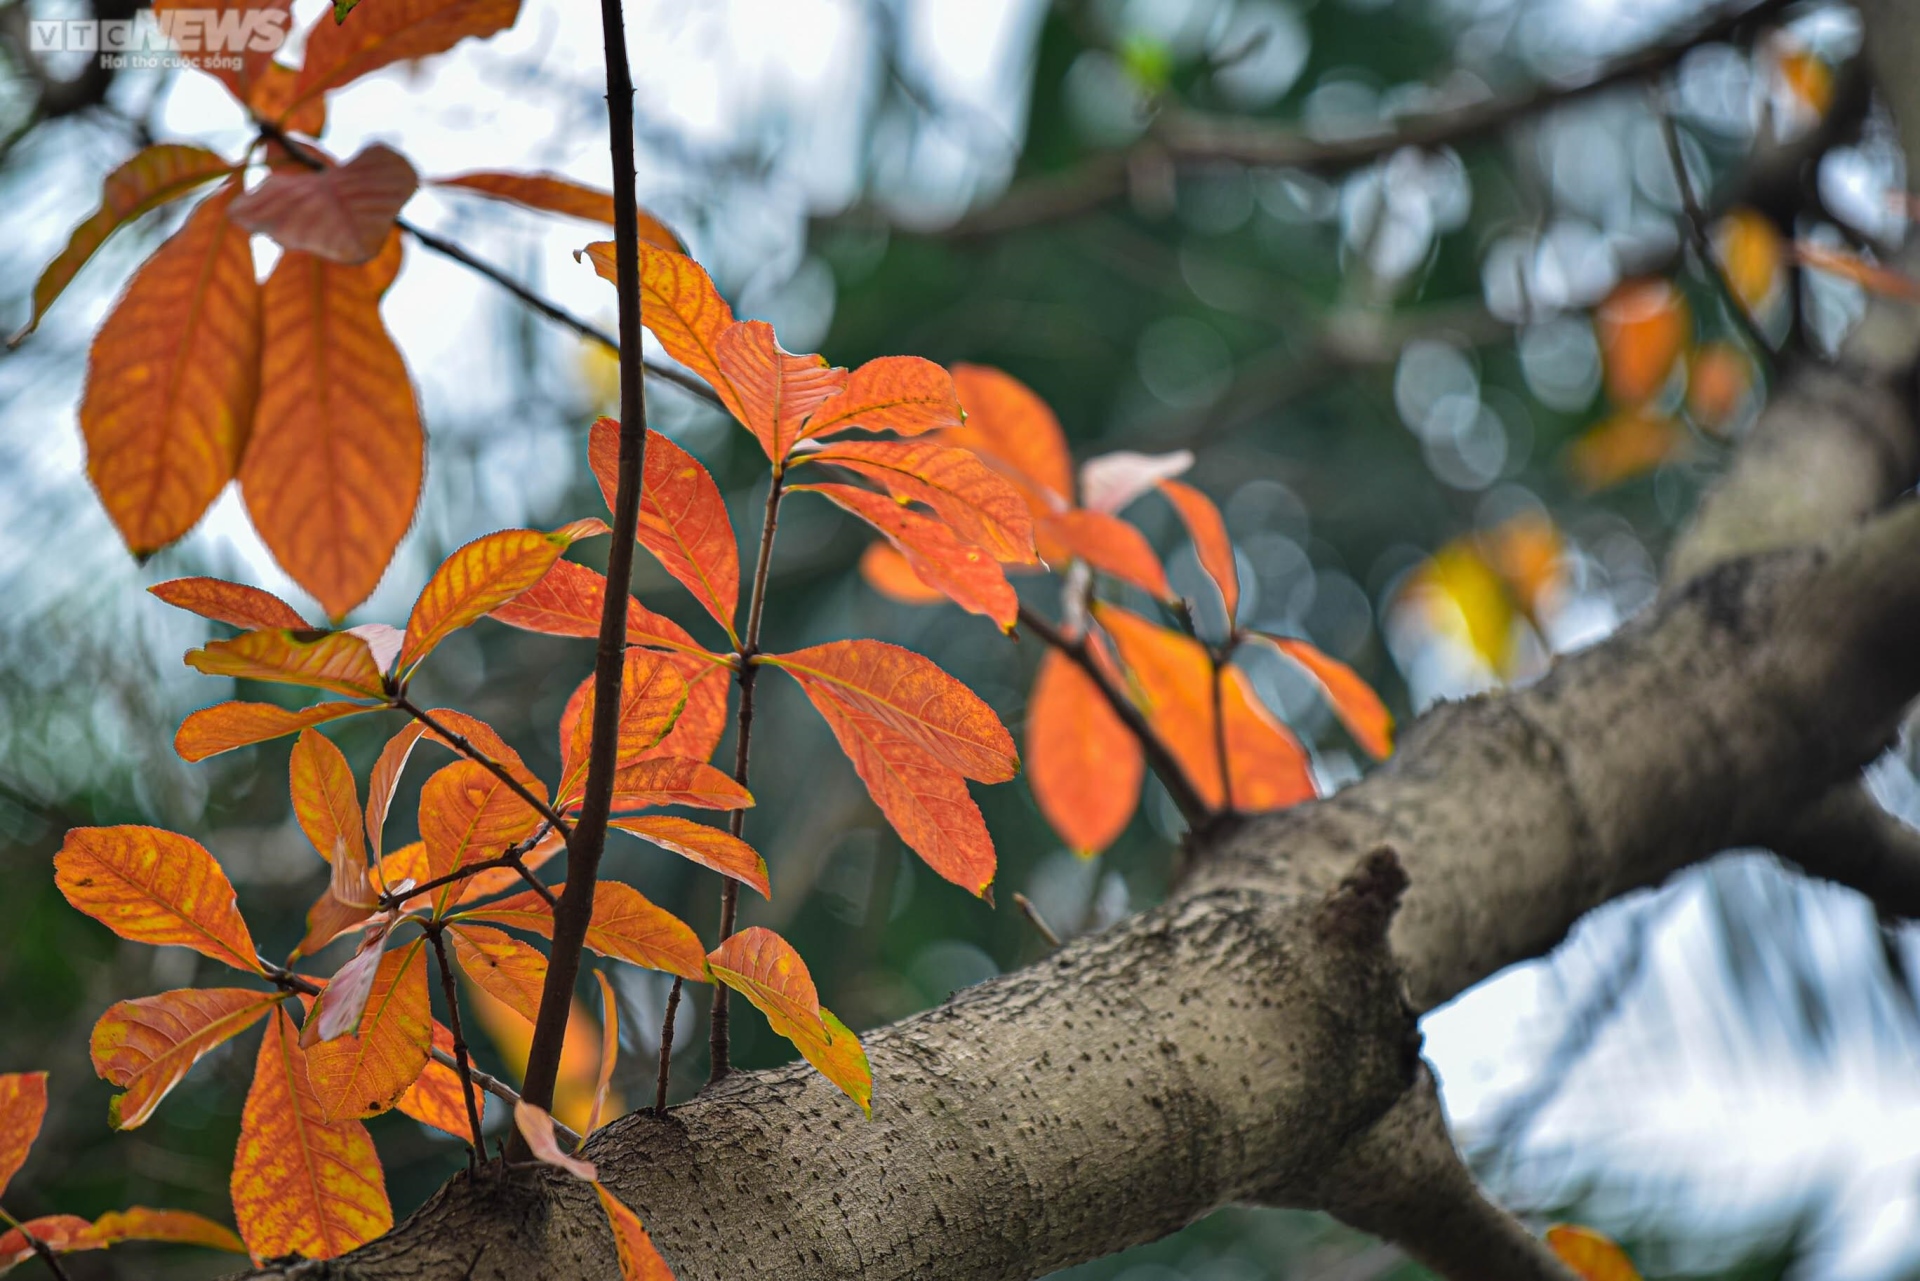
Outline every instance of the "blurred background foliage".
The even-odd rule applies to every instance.
[[[1248,624],[1307,637],[1358,667],[1404,719],[1440,698],[1536,677],[1555,654],[1593,642],[1653,598],[1665,545],[1762,401],[1771,363],[1728,304],[1740,297],[1768,341],[1796,354],[1831,349],[1862,308],[1857,284],[1792,267],[1786,243],[1885,251],[1905,234],[1901,157],[1854,61],[1859,25],[1845,4],[1763,2],[1743,21],[1688,0],[648,0],[631,3],[645,200],[681,231],[740,311],[844,365],[896,351],[1003,366],[1053,405],[1080,459],[1117,448],[1196,453],[1189,479],[1221,504],[1240,553]],[[1911,945],[1849,894],[1801,882],[1752,852],[1732,855],[1594,915],[1555,956],[1504,975],[1425,1021],[1460,1139],[1498,1196],[1531,1217],[1578,1216],[1626,1241],[1650,1276],[1920,1277],[1920,1029],[1905,976]],[[130,563],[87,489],[73,416],[88,340],[130,270],[171,228],[177,210],[118,235],[31,342],[0,360],[0,1067],[52,1069],[54,1109],[11,1212],[173,1204],[222,1218],[252,1039],[211,1055],[141,1131],[115,1136],[84,1048],[108,1002],[195,981],[198,957],[120,943],[59,900],[49,858],[72,823],[149,822],[194,834],[221,857],[270,956],[290,949],[325,872],[288,814],[285,741],[186,767],[169,746],[184,713],[237,693],[178,664],[209,629],[138,590],[188,572],[250,580],[296,598],[230,500],[151,564]],[[797,943],[827,1000],[856,1030],[907,1015],[1046,950],[1009,900],[1020,889],[1063,934],[1096,929],[1165,892],[1180,826],[1157,783],[1120,843],[1094,862],[1060,848],[1021,782],[977,791],[1001,855],[997,910],[937,881],[892,836],[797,693],[775,682],[757,727],[749,837],[770,860],[775,896],[744,911]],[[399,621],[430,566],[475,533],[599,512],[584,462],[584,426],[616,400],[612,361],[445,262],[413,250],[385,311],[420,386],[431,438],[428,490],[415,528],[361,620]],[[26,18],[120,14],[114,0],[0,4],[0,306],[11,329],[38,269],[97,200],[99,177],[148,137],[238,148],[245,122],[193,73],[119,72],[25,50]],[[597,26],[581,7],[529,0],[513,32],[362,83],[333,101],[329,147],[390,141],[431,174],[515,166],[606,183]],[[919,649],[980,692],[1018,735],[1039,648],[954,609],[891,602],[857,573],[865,535],[826,505],[792,503],[782,524],[767,620],[770,648],[869,634]],[[1159,1244],[1062,1275],[1147,1281],[1414,1276],[1398,1255],[1314,1216],[1229,1210]],[[559,709],[591,665],[590,646],[483,625],[450,639],[420,679],[419,699],[481,715],[550,775]],[[612,295],[566,252],[602,233],[424,189],[408,212],[584,314],[610,317]],[[758,449],[739,430],[673,388],[653,388],[655,423],[709,463],[747,532],[760,512]],[[1357,777],[1361,761],[1305,685],[1278,662],[1254,670],[1260,694],[1310,742],[1326,789]],[[396,1114],[372,1122],[402,1213],[461,1164],[460,1147]],[[608,867],[710,934],[718,895],[711,875],[627,843]],[[650,1095],[663,980],[619,966],[625,1099]],[[71,1260],[74,1276],[209,1277],[219,1260],[135,1248]],[[1202,581],[1170,511],[1149,497],[1131,509],[1190,596]],[[657,567],[641,565],[640,598],[708,639],[711,623]],[[1888,806],[1920,815],[1920,786],[1898,752],[1872,773]],[[681,1016],[676,1095],[705,1079],[703,1019]],[[367,717],[333,735],[363,773],[392,727]],[[736,1030],[737,1061],[782,1062],[791,1051],[750,1016]],[[1698,200],[1725,280],[1687,246],[1686,195]],[[1028,579],[1022,596],[1050,611],[1051,585]]]

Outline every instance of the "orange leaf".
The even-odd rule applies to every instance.
[[[465,1107],[464,1090],[457,1071],[430,1057],[420,1075],[395,1104],[396,1110],[423,1124],[430,1125],[457,1138],[471,1140],[470,1127]],[[451,1056],[454,1052],[452,1033],[435,1019],[431,1024],[431,1046]]]
[[[601,1061],[595,1085],[592,1108],[586,1126],[582,1132],[583,1137],[598,1128],[609,1096],[612,1078],[617,1062],[619,1042],[619,1010],[617,998],[603,971],[596,969],[594,975],[600,990],[602,1005]]]
[[[383,954],[373,979],[372,988],[355,1032],[312,1045],[306,1051],[309,1080],[326,1121],[369,1116],[391,1109],[419,1077],[429,1057],[431,1042],[428,981],[424,939],[416,938],[406,946]]]
[[[197,762],[230,750],[279,737],[309,726],[377,709],[358,703],[328,702],[293,711],[270,704],[229,701],[191,713],[183,722],[174,739],[175,751],[186,761]]]
[[[261,386],[262,300],[246,232],[227,221],[227,209],[236,188],[231,183],[195,209],[182,226],[139,270],[94,339],[79,416],[87,447],[89,476],[128,548],[142,557],[185,535],[236,472],[253,429]]]
[[[703,950],[691,928],[672,914],[651,903],[639,891],[622,882],[603,880],[597,882],[585,946],[597,953],[699,982],[706,979]],[[553,909],[532,890],[461,914],[461,921],[483,920],[539,933],[550,938],[553,930]]]
[[[1723,436],[1752,396],[1755,384],[1755,371],[1751,359],[1738,347],[1731,343],[1717,342],[1704,345],[1693,355],[1688,372],[1687,407],[1695,421],[1710,431]]]
[[[1285,808],[1314,798],[1317,793],[1306,752],[1295,737],[1271,715],[1252,690],[1244,671],[1228,666],[1222,673],[1221,710],[1231,786],[1230,807],[1247,814]]]
[[[616,766],[636,763],[661,743],[674,727],[688,702],[688,686],[671,656],[637,648],[626,650],[621,687],[621,706],[616,744]],[[563,766],[562,781],[557,793],[563,806],[577,803],[583,794],[589,763],[595,707],[595,677],[587,677],[564,709],[560,725]]]
[[[609,825],[748,885],[769,898],[770,886],[765,860],[747,842],[720,829],[677,816],[647,815],[635,817],[610,819]]]
[[[458,894],[455,904],[468,904],[503,893],[525,883],[519,872],[511,868],[491,868],[457,883]],[[556,831],[551,831],[521,858],[521,865],[530,871],[537,870],[566,849],[565,838]],[[424,905],[422,898],[409,899],[405,907],[410,911]]]
[[[1028,705],[1025,741],[1028,783],[1041,812],[1067,845],[1083,857],[1098,854],[1121,835],[1137,807],[1146,765],[1140,743],[1110,707],[1096,684],[1068,656],[1049,648],[1042,660]]]
[[[412,382],[379,312],[379,297],[389,278],[380,259],[359,267],[335,263],[292,250],[282,255],[263,291],[262,391],[254,436],[239,471],[240,486],[253,523],[280,565],[336,619],[370,595],[411,521],[423,479],[424,439]],[[381,13],[403,11],[419,0],[396,0]]]
[[[547,1111],[522,1099],[514,1103],[514,1115],[517,1128],[526,1141],[531,1154],[540,1161],[553,1165],[584,1181],[592,1182],[597,1179],[597,1170],[592,1163],[568,1155],[560,1147],[554,1130],[553,1119]]]
[[[313,955],[335,939],[369,921],[375,914],[376,908],[339,899],[330,887],[324,890],[309,909],[306,918],[307,930],[291,954],[296,958]]]
[[[775,1015],[792,1025],[826,1036],[817,990],[806,965],[795,949],[777,933],[761,927],[749,927],[730,936],[705,959],[715,978],[744,995],[765,1014]]]
[[[1567,1224],[1556,1224],[1547,1230],[1546,1241],[1555,1254],[1585,1281],[1641,1281],[1641,1274],[1622,1250],[1605,1236],[1588,1228]]]
[[[149,592],[165,602],[213,620],[227,623],[245,630],[311,630],[311,624],[279,597],[258,588],[208,577],[191,577],[171,580],[148,588]]]
[[[542,634],[597,639],[606,586],[604,576],[588,567],[559,559],[539,581],[511,601],[492,610],[489,616],[508,625]],[[701,659],[702,667],[719,661],[698,645],[692,636],[670,619],[647,610],[630,595],[627,616],[628,643],[666,648]],[[649,452],[658,441],[665,437],[650,437]]]
[[[1757,313],[1774,298],[1784,283],[1787,246],[1771,219],[1751,208],[1737,208],[1721,218],[1712,229],[1712,243],[1716,257],[1736,298],[1751,313]]]
[[[149,1241],[191,1245],[244,1254],[246,1247],[231,1229],[192,1212],[135,1206],[123,1211],[110,1211],[97,1218],[90,1227],[86,1238],[91,1246],[104,1247],[127,1241]]]
[[[699,462],[660,433],[652,433],[648,439],[643,467],[642,502],[636,537],[675,579],[684,585],[732,637],[740,579],[738,549],[726,506],[711,476]],[[595,422],[590,432],[589,461],[610,510],[613,506],[617,484],[619,423],[604,417]]]
[[[1799,240],[1792,245],[1792,257],[1797,264],[1810,269],[1837,275],[1858,285],[1869,292],[1906,302],[1920,302],[1920,282],[1897,271],[1871,263],[1856,255]]]
[[[91,1239],[92,1225],[87,1221],[74,1215],[56,1214],[29,1219],[19,1228],[12,1228],[0,1234],[0,1274],[33,1256],[37,1252],[27,1239],[28,1234],[58,1254],[102,1247]]]
[[[449,928],[462,971],[478,986],[529,1020],[537,1018],[547,969],[547,958],[536,949],[498,929],[480,925],[464,924]]]
[[[642,320],[672,358],[707,380],[731,415],[744,421],[741,397],[727,373],[723,372],[717,352],[720,337],[734,322],[733,314],[704,269],[684,254],[668,252],[643,242],[639,247],[641,278]],[[589,243],[584,252],[601,278],[618,285],[614,242]]]
[[[109,1121],[114,1129],[132,1129],[144,1124],[164,1097],[206,1053],[252,1025],[284,997],[281,993],[235,988],[175,990],[111,1005],[95,1024],[91,1038],[91,1057],[96,1074],[124,1090],[109,1102]]]
[[[798,457],[796,461],[827,463],[850,470],[884,487],[896,500],[923,502],[941,517],[961,539],[980,545],[1002,562],[1034,564],[1033,519],[1021,491],[967,450],[933,441],[841,441]]]
[[[270,174],[266,180],[234,201],[228,215],[236,224],[274,239],[281,246],[343,264],[362,264],[376,257],[386,244],[397,215],[418,188],[418,176],[407,159],[382,144],[366,147],[346,163],[315,170],[284,170]]]
[[[1042,517],[1035,530],[1045,540],[1091,566],[1148,592],[1158,600],[1171,601],[1174,597],[1160,562],[1144,536],[1133,525],[1105,513],[1076,509]]]
[[[105,177],[100,208],[74,229],[61,253],[43,270],[33,288],[31,320],[9,342],[15,346],[36,329],[46,310],[114,231],[155,208],[186,195],[203,184],[233,171],[233,164],[220,155],[200,147],[181,144],[148,145]]]
[[[1597,308],[1594,320],[1610,395],[1619,405],[1630,407],[1646,403],[1662,389],[1692,336],[1692,319],[1685,298],[1669,281],[1648,278],[1624,282]]]
[[[269,59],[243,89],[233,86],[250,111],[260,118],[277,123],[287,131],[317,137],[324,131],[326,120],[326,103],[320,95],[298,99],[300,72],[293,68]],[[161,0],[161,2],[185,6],[201,0]],[[272,155],[281,150],[277,144],[270,144],[267,154]]]
[[[619,812],[670,805],[727,810],[746,808],[754,803],[751,794],[728,775],[701,761],[677,757],[654,757],[616,771],[612,811]]]
[[[4,1192],[8,1184],[24,1163],[41,1129],[47,1106],[46,1072],[0,1074],[0,1192]]]
[[[1360,746],[1376,759],[1383,759],[1392,752],[1393,719],[1378,696],[1352,668],[1304,641],[1256,633],[1255,638],[1266,643],[1308,671],[1313,677],[1342,723]]]
[[[962,427],[942,434],[944,442],[973,450],[1033,488],[1035,515],[1069,503],[1073,493],[1073,466],[1064,435],[1052,410],[1022,383],[996,368],[958,363],[951,368],[954,385],[967,419]]]
[[[1017,773],[1019,760],[1011,738],[991,708],[961,682],[918,653],[875,640],[851,640],[830,643],[782,655],[764,655],[762,661],[780,667],[799,681],[817,707],[827,713],[822,699],[864,720],[878,721],[925,752],[932,760],[968,778],[985,783],[1007,782]]]
[[[673,1273],[653,1245],[638,1216],[602,1184],[596,1181],[593,1186],[606,1214],[614,1236],[622,1281],[674,1281]]]
[[[1208,806],[1218,806],[1222,799],[1218,741],[1215,724],[1212,666],[1204,647],[1189,636],[1156,625],[1122,608],[1096,601],[1093,607],[1096,618],[1114,641],[1132,679],[1136,702],[1180,765],[1190,784]]]
[[[867,1116],[871,1118],[872,1079],[870,1066],[863,1046],[847,1026],[823,1005],[820,1012],[825,1032],[821,1035],[769,1013],[770,1025],[799,1049],[808,1062],[857,1103]]]
[[[1219,510],[1205,494],[1177,480],[1160,481],[1159,488],[1175,509],[1187,529],[1200,564],[1221,593],[1230,627],[1237,611],[1239,587],[1236,557]]]
[[[422,723],[415,721],[409,723],[393,735],[384,746],[370,774],[364,820],[368,844],[376,858],[382,853],[384,824],[396,788],[413,749],[426,729]]]
[[[986,549],[959,540],[947,524],[914,511],[884,495],[846,485],[794,485],[791,489],[815,492],[862,519],[886,536],[906,559],[914,574],[968,611],[991,618],[1003,631],[1011,630],[1018,612],[1018,599],[1001,566]]]
[[[1568,447],[1567,462],[1575,478],[1589,491],[1601,491],[1645,474],[1679,453],[1687,443],[1686,431],[1668,415],[1646,410],[1624,410],[1590,429]]]
[[[358,866],[365,867],[366,851],[362,836],[362,816],[353,772],[340,749],[314,729],[303,729],[290,756],[290,795],[296,819],[316,850],[331,863],[337,846],[341,845]]]
[[[842,391],[849,377],[844,369],[829,366],[822,356],[789,354],[777,344],[772,326],[760,320],[735,323],[720,334],[715,349],[719,364],[740,398],[739,420],[756,436],[778,472],[801,436],[802,426],[815,410]]]
[[[185,655],[186,664],[205,674],[309,686],[365,698],[384,699],[384,676],[365,639],[350,632],[313,633],[272,630],[246,633],[230,640],[214,641]]]
[[[244,1106],[230,1189],[240,1234],[255,1257],[274,1257],[297,1253],[310,1258],[332,1258],[391,1230],[393,1218],[378,1154],[364,1125],[358,1119],[327,1122],[309,1081],[307,1059],[285,1008],[273,1012],[259,1051],[252,1086]]]
[[[389,64],[414,60],[449,49],[468,36],[484,38],[513,25],[519,14],[519,0],[384,0],[361,9],[348,23],[321,21],[312,29],[290,106],[296,106]]]
[[[147,944],[185,946],[250,973],[263,973],[249,931],[236,906],[233,888],[213,856],[201,845],[184,836],[149,827],[127,826],[70,828],[55,860],[56,884],[72,905],[103,923],[120,937]]]
[[[688,682],[687,702],[673,728],[662,741],[643,755],[647,758],[682,758],[699,761],[707,761],[718,746],[727,726],[728,695],[733,675],[732,668],[721,664],[682,656],[677,659],[683,676]]]
[[[434,573],[415,602],[406,627],[406,638],[399,657],[399,671],[406,672],[418,664],[446,637],[514,599],[543,578],[572,540],[565,537],[522,529],[509,529],[475,539],[449,555]]]
[[[880,540],[869,544],[863,553],[859,565],[861,576],[880,594],[903,604],[922,605],[945,603],[948,598],[944,592],[928,585],[920,578],[905,556],[888,541]]]
[[[430,877],[437,879],[467,864],[491,858],[527,837],[540,824],[542,816],[489,769],[473,761],[462,759],[444,767],[428,778],[422,789],[418,814],[419,831],[426,848]],[[545,786],[515,761],[508,765],[509,771],[538,797],[545,798]]]
[[[284,72],[290,81],[293,71],[274,62],[274,52],[286,41],[291,29],[290,0],[155,0],[152,9],[165,26],[168,15],[180,10],[211,11],[211,17],[200,20],[198,42],[183,37],[175,42],[179,59],[221,81],[241,104],[253,104],[262,81],[275,71]],[[231,33],[231,39],[213,40],[214,32]],[[179,47],[191,43],[199,44],[198,50]],[[238,66],[228,62],[236,54]],[[319,127],[301,131],[318,133]]]
[[[433,180],[434,185],[457,187],[523,207],[613,225],[617,218],[613,194],[551,174],[524,174],[507,172],[479,171]],[[656,217],[643,209],[638,211],[639,233],[643,241],[660,249],[684,254],[687,248],[671,230]]]
[[[952,376],[942,367],[916,356],[888,356],[870,360],[847,375],[843,391],[819,408],[808,420],[801,434],[803,439],[823,436],[844,430],[891,431],[907,437],[938,429],[958,429],[963,422]]]

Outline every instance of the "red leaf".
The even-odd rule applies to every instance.
[[[609,825],[749,885],[766,897],[770,897],[770,885],[765,860],[744,841],[720,829],[676,816],[647,815],[635,817],[611,819]]]
[[[92,1226],[87,1220],[72,1215],[56,1214],[29,1219],[19,1228],[12,1228],[0,1234],[0,1273],[35,1255],[36,1249],[27,1241],[27,1233],[57,1253],[65,1253],[101,1247],[91,1239]]]
[[[254,587],[207,577],[192,577],[172,580],[149,587],[149,592],[165,602],[213,620],[227,623],[245,630],[311,630],[311,625],[291,606],[275,595]]]
[[[1003,631],[1010,631],[1017,617],[1018,599],[1001,566],[986,549],[959,540],[947,524],[908,509],[887,496],[845,485],[794,485],[791,489],[815,492],[862,519],[886,536],[906,559],[914,574],[968,611],[991,618]]]
[[[182,226],[139,270],[94,339],[79,416],[87,447],[88,475],[128,549],[141,557],[178,539],[194,525],[237,470],[254,426],[262,382],[262,301],[246,233],[228,221],[227,211],[236,187],[230,183],[195,209]]]
[[[1156,625],[1122,608],[1098,602],[1093,605],[1095,617],[1115,642],[1119,655],[1131,675],[1137,702],[1158,735],[1178,761],[1190,784],[1208,806],[1220,806],[1222,794],[1211,660],[1200,643],[1185,635]]]
[[[431,180],[436,186],[461,188],[496,200],[509,202],[531,209],[574,217],[611,226],[615,223],[616,209],[613,194],[556,175],[484,171]],[[685,246],[666,224],[644,209],[638,211],[639,233],[643,241],[660,249],[685,254]]]
[[[384,699],[384,676],[365,639],[348,632],[314,633],[277,630],[249,632],[230,640],[209,642],[205,647],[190,651],[185,657],[186,664],[205,674],[308,686],[364,698]]]
[[[1171,601],[1174,597],[1159,560],[1143,535],[1134,526],[1106,513],[1076,509],[1041,518],[1036,528],[1037,535],[1052,542],[1095,569],[1100,570],[1148,592],[1158,600]]]
[[[948,598],[944,592],[928,585],[918,575],[905,556],[891,542],[880,540],[869,544],[863,553],[859,565],[861,576],[878,593],[900,603],[911,605],[944,604]]]
[[[721,368],[740,398],[739,420],[756,436],[778,472],[800,437],[803,424],[820,405],[841,392],[849,377],[844,369],[829,366],[819,355],[795,355],[780,349],[771,326],[761,321],[736,322],[720,335],[715,350]]]
[[[1907,302],[1920,302],[1920,282],[1895,270],[1871,263],[1856,255],[1798,240],[1791,247],[1791,259],[1802,267],[1838,276],[1860,286],[1868,292]]]
[[[1210,499],[1198,490],[1178,481],[1169,479],[1160,482],[1160,489],[1174,507],[1187,529],[1200,564],[1221,593],[1228,625],[1232,626],[1238,606],[1239,592],[1237,564],[1232,544],[1219,511]]]
[[[843,467],[883,486],[896,500],[923,502],[941,517],[961,539],[980,545],[1002,562],[1034,564],[1033,521],[1022,492],[967,450],[931,441],[842,441],[795,459]]]
[[[1231,807],[1241,812],[1262,812],[1288,807],[1314,798],[1317,794],[1307,755],[1295,737],[1272,717],[1253,692],[1243,671],[1229,666],[1222,671],[1221,711],[1231,785]]]
[[[1591,1229],[1571,1224],[1556,1224],[1547,1229],[1546,1240],[1551,1250],[1583,1281],[1641,1281],[1641,1275],[1624,1251],[1605,1236]]]
[[[269,236],[284,247],[343,264],[364,264],[380,254],[399,213],[418,187],[418,177],[409,161],[386,146],[377,144],[364,149],[347,162],[316,170],[283,170],[270,174],[265,181],[233,202],[228,216],[241,227]]]
[[[1140,743],[1110,707],[1097,685],[1073,661],[1055,649],[1044,655],[1029,699],[1025,742],[1028,782],[1041,812],[1066,844],[1081,856],[1093,856],[1107,847],[1124,831],[1138,804],[1146,764]]]
[[[403,674],[418,664],[446,637],[516,598],[543,578],[572,541],[570,537],[522,529],[509,529],[475,539],[449,555],[423,588],[412,609],[398,659]]]
[[[186,761],[197,762],[227,751],[282,736],[313,725],[377,709],[364,704],[341,702],[320,703],[300,710],[289,710],[270,704],[230,701],[191,713],[183,722],[174,739],[175,751]]]
[[[485,37],[512,26],[519,13],[519,0],[384,0],[368,5],[345,24],[322,20],[312,29],[290,107],[297,106],[391,63],[414,60],[449,49],[467,36]]]
[[[675,579],[683,584],[733,638],[740,576],[738,550],[725,503],[710,475],[699,462],[664,436],[655,432],[649,436],[643,470],[642,503],[636,537]],[[614,502],[618,473],[618,422],[604,417],[596,421],[590,433],[589,461],[610,509]]]
[[[662,806],[679,805],[700,808],[730,810],[750,807],[754,802],[750,793],[728,775],[700,761],[676,757],[657,757],[643,760],[616,772],[612,808],[615,813]]]
[[[176,990],[114,1004],[98,1019],[91,1034],[91,1058],[97,1074],[125,1091],[109,1101],[109,1121],[114,1129],[132,1129],[144,1124],[161,1101],[203,1055],[249,1027],[285,997],[281,993],[237,988]]]
[[[46,1072],[0,1074],[0,1193],[4,1192],[8,1184],[24,1163],[41,1129],[47,1106]]]
[[[1031,390],[1001,370],[977,365],[955,364],[951,375],[967,420],[962,427],[943,434],[942,441],[974,451],[1028,486],[1036,516],[1070,504],[1073,493],[1073,466],[1064,435],[1054,414]]]
[[[847,375],[844,390],[812,414],[802,432],[802,438],[820,437],[844,430],[891,431],[907,437],[933,430],[959,428],[963,421],[951,374],[932,362],[913,356],[889,356],[870,360]]]
[[[761,927],[750,927],[733,934],[706,958],[714,977],[744,995],[765,1014],[776,1015],[788,1023],[826,1036],[818,994],[808,968],[795,949],[775,932]]]
[[[149,827],[129,826],[71,828],[55,860],[56,884],[72,905],[102,923],[122,938],[152,945],[179,945],[256,975],[263,972],[246,925],[237,908],[233,887],[208,850],[185,836]]]
[[[1255,637],[1306,669],[1318,683],[1337,715],[1360,746],[1377,759],[1384,759],[1392,750],[1393,719],[1378,696],[1352,668],[1303,641],[1261,634]]]
[[[490,616],[507,625],[543,634],[583,638],[597,638],[605,591],[604,575],[574,562],[559,560],[547,571],[546,576],[511,601],[492,610]],[[720,661],[697,644],[693,637],[670,619],[647,610],[630,596],[628,606],[627,638],[629,643],[665,648],[701,659],[701,667]],[[649,450],[660,438],[650,439]]]

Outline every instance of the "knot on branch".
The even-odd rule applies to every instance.
[[[1314,915],[1314,931],[1324,941],[1364,950],[1384,941],[1392,918],[1410,881],[1394,850],[1384,845],[1368,853],[1321,904]]]

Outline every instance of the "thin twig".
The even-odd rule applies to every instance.
[[[550,823],[544,822],[529,837],[494,858],[464,865],[453,871],[401,892],[389,892],[380,896],[379,905],[384,910],[396,910],[407,901],[458,881],[468,880],[482,872],[502,868],[512,868],[552,907],[557,906],[557,897],[524,863],[524,857],[552,830]]]
[[[1697,199],[1686,164],[1677,124],[1655,89],[1652,93],[1654,111],[1659,121],[1681,202],[1686,234],[1705,271],[1713,281],[1740,329],[1762,360],[1770,362],[1775,352],[1772,343],[1737,291],[1713,244],[1707,215]]]
[[[744,787],[748,781],[759,637],[784,486],[784,470],[776,463],[770,480],[749,604],[748,619],[744,642],[736,657],[740,699],[738,709],[734,779]],[[730,1072],[730,991],[723,985],[716,985],[710,1011],[710,1084],[720,1080]],[[731,877],[723,877],[719,930],[719,943],[732,935],[736,919],[739,883]],[[745,809],[735,809],[729,817],[729,831],[737,840],[744,837]]]
[[[1062,939],[1044,918],[1029,898],[1022,893],[1016,892],[1011,896],[1015,904],[1035,929],[1052,948],[1058,948],[1063,945]]]
[[[565,837],[570,837],[571,829],[565,818],[551,805],[531,790],[500,763],[493,760],[464,736],[449,729],[434,719],[430,713],[414,704],[403,693],[392,697],[392,706],[407,713],[458,752],[491,772]],[[624,615],[625,596],[619,602]]]
[[[474,1084],[483,1091],[499,1099],[510,1108],[521,1098],[521,1094],[511,1086],[477,1067],[472,1067],[470,1071]],[[556,1135],[567,1145],[578,1145],[581,1136],[555,1118],[554,1124]],[[451,1069],[457,1070],[457,1062],[452,1054],[435,1047],[430,1052],[433,1060]]]
[[[611,536],[594,671],[594,708],[585,785],[575,827],[569,834],[566,889],[553,915],[552,943],[522,1091],[528,1102],[550,1111],[608,827],[618,755],[627,621],[647,434],[634,130],[634,89],[628,61],[622,0],[601,0],[614,202],[620,367],[620,426]],[[516,1128],[508,1147],[515,1158],[526,1157],[524,1140]]]
[[[19,1232],[29,1248],[46,1262],[50,1270],[59,1281],[72,1281],[52,1247],[32,1233],[24,1222],[0,1208],[0,1220]]]
[[[679,976],[675,976],[666,1003],[660,1038],[659,1064],[654,1115],[663,1117],[666,1111],[671,1064],[672,1047],[677,1009],[681,999],[684,980]]]
[[[1146,757],[1191,828],[1206,829],[1218,816],[1193,785],[1175,756],[1124,691],[1115,686],[1093,656],[1085,638],[1071,639],[1023,603],[1019,608],[1019,622],[1046,643],[1059,651],[1083,670],[1096,685],[1116,715],[1140,742]]]
[[[444,928],[436,923],[426,930],[433,947],[441,977],[443,993],[448,1007],[448,1027],[453,1040],[455,1069],[461,1083],[472,1134],[470,1168],[476,1168],[484,1158],[484,1135],[480,1113],[476,1098],[469,1053],[464,1038],[460,1016],[458,993],[443,938]]]

